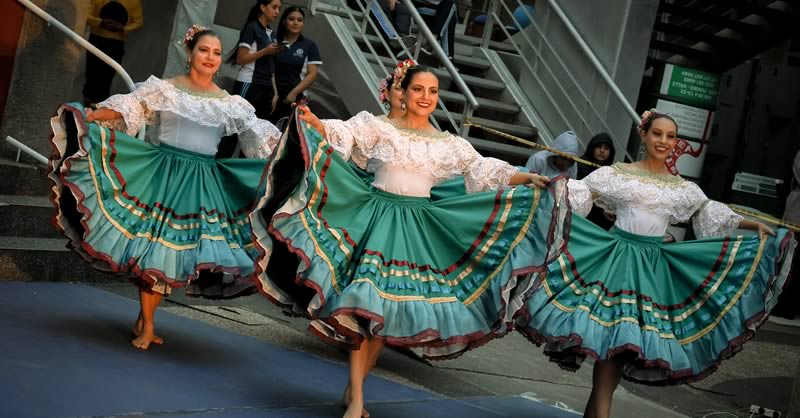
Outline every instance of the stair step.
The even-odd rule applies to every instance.
[[[464,66],[481,70],[488,70],[491,66],[488,60],[481,58],[479,58],[466,55],[472,52],[472,47],[468,48],[456,48],[456,52],[454,56],[453,63],[459,66]],[[362,38],[361,34],[356,31],[352,31],[351,34],[357,42],[363,44],[365,38],[375,49],[378,54],[384,53],[385,49],[382,45],[379,37],[375,35],[367,34]],[[367,50],[366,55],[372,55]]]
[[[0,222],[0,236],[15,237],[59,238],[63,235],[53,226],[51,220],[55,210],[47,197],[34,196],[0,195],[0,218],[4,222]]]
[[[481,45],[482,39],[478,37],[462,34],[457,33],[455,39],[456,43],[458,43],[471,46],[476,47]],[[516,50],[511,42],[506,42],[490,41],[490,49],[506,52],[512,53],[516,53]]]
[[[6,237],[0,236],[0,280],[37,281],[70,281],[93,282],[123,282],[128,280],[126,276],[101,272],[93,268],[78,255],[72,253],[65,247],[65,239],[54,239]]]
[[[504,90],[506,86],[500,81],[487,79],[470,75],[462,74],[461,77],[469,87],[473,87],[500,92]],[[450,81],[452,78],[449,72],[443,68],[433,67],[430,69],[443,81]],[[380,57],[380,61],[384,64],[387,70],[393,70],[396,64],[390,57]],[[375,58],[370,54],[366,57],[369,62],[375,63]]]
[[[511,135],[517,136],[526,139],[530,139],[536,137],[538,131],[534,127],[511,124],[483,118],[474,117],[471,119],[473,123],[489,127]],[[444,111],[438,108],[433,114],[436,119],[440,121],[446,121],[448,120]],[[456,121],[461,121],[463,117],[461,113],[450,113]]]
[[[67,240],[64,238],[44,238],[22,237],[0,236],[0,250],[38,251],[53,252],[67,252],[71,251],[66,247]]]
[[[4,159],[0,159],[0,194],[9,195],[45,196],[50,194],[50,182],[46,176],[46,170],[44,167],[20,163],[13,161]]]
[[[477,100],[480,106],[479,110],[488,110],[512,114],[516,115],[520,110],[519,106],[515,104],[511,104],[485,98],[477,97]],[[462,104],[466,104],[466,97],[462,94],[457,92],[441,90],[438,95],[446,102],[453,102]]]
[[[335,15],[348,19],[349,17],[347,10],[357,19],[361,20],[363,16],[362,12],[347,8],[342,7],[340,2],[336,1],[323,1],[325,0],[317,2],[317,11],[323,13]]]

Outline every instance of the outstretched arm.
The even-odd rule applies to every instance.
[[[123,118],[121,113],[108,108],[101,108],[94,110],[87,108],[86,111],[86,122],[102,121],[113,120]]]
[[[538,188],[545,188],[550,180],[548,177],[533,173],[526,173],[518,172],[510,179],[509,185],[516,185],[531,184]]]
[[[300,105],[296,108],[299,110],[299,119],[315,129],[320,133],[322,137],[327,139],[327,135],[324,124],[321,121],[316,115],[312,113],[308,106],[304,105]]]
[[[739,224],[739,228],[757,231],[760,238],[763,239],[768,235],[776,236],[774,230],[762,222],[743,219]]]

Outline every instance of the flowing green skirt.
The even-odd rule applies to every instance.
[[[255,292],[253,261],[257,253],[252,243],[248,214],[260,194],[259,183],[266,162],[259,160],[215,158],[164,145],[156,146],[125,134],[85,122],[81,105],[64,105],[52,120],[54,155],[51,159],[49,177],[53,183],[52,200],[57,209],[54,223],[68,238],[70,247],[99,269],[119,273],[131,273],[143,284],[162,293],[168,293],[171,288],[189,286],[186,290],[189,295],[212,297],[230,297]]]
[[[664,244],[661,237],[645,237],[618,230],[608,232],[584,219],[573,216],[566,251],[548,266],[547,271],[535,276],[527,292],[530,296],[524,309],[519,312],[516,321],[519,330],[537,344],[543,344],[547,355],[565,369],[576,370],[587,356],[601,360],[614,357],[624,361],[624,378],[646,384],[665,385],[699,380],[716,370],[721,361],[738,352],[775,305],[790,269],[795,242],[790,231],[779,229],[776,236],[761,240],[756,236],[738,236]]]
[[[547,252],[560,241],[559,219],[564,220],[569,206],[555,203],[565,195],[563,182],[550,191],[519,187],[474,194],[463,194],[463,180],[454,180],[435,192],[437,199],[400,196],[372,188],[368,175],[347,163],[314,129],[291,127],[277,148],[274,159],[267,167],[266,193],[251,218],[261,256],[257,261],[260,289],[271,300],[290,313],[311,318],[310,330],[323,338],[349,347],[358,346],[365,336],[374,336],[393,346],[422,347],[424,355],[432,359],[451,358],[512,330],[512,314],[522,306],[522,299],[511,299],[518,279],[541,269],[554,255]]]

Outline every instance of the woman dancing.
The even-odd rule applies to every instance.
[[[545,353],[563,368],[575,371],[587,356],[595,359],[592,393],[585,410],[586,418],[609,417],[613,394],[621,378],[649,385],[668,385],[699,380],[716,370],[720,362],[738,352],[768,315],[788,275],[795,242],[789,230],[774,231],[762,223],[743,219],[721,203],[710,201],[696,184],[669,174],[664,163],[676,145],[678,125],[670,116],[651,110],[643,115],[639,132],[646,148],[646,157],[640,162],[601,167],[581,181],[569,180],[569,200],[576,213],[586,216],[594,204],[617,216],[613,230],[609,232],[580,217],[574,216],[566,238],[566,250],[527,286],[530,297],[516,318],[518,329],[536,344],[543,344]],[[699,240],[664,245],[663,238],[669,225],[691,219]],[[737,227],[759,232],[753,236],[732,236]]]
[[[521,172],[503,161],[481,157],[465,139],[436,130],[428,121],[438,102],[439,79],[424,67],[408,67],[398,86],[403,93],[404,114],[394,120],[362,112],[347,121],[317,119],[306,106],[299,107],[301,123],[277,147],[274,160],[268,165],[266,193],[251,216],[261,258],[257,259],[260,291],[288,312],[311,318],[310,330],[322,338],[350,348],[350,382],[345,392],[346,417],[364,417],[363,381],[384,344],[405,347],[422,347],[427,358],[450,359],[509,331],[511,315],[524,301],[510,299],[519,277],[541,268],[555,255],[546,253],[549,248],[557,248],[567,204],[556,204],[558,198],[565,198],[563,181],[546,193],[539,189],[548,181],[542,176]],[[429,199],[432,186],[463,175],[467,193],[437,200]],[[348,165],[348,159],[373,175],[368,183]]]
[[[239,96],[229,95],[212,81],[221,64],[222,47],[219,37],[211,30],[193,25],[183,40],[188,54],[187,73],[167,81],[151,77],[130,94],[116,95],[101,103],[96,111],[84,110],[78,105],[63,105],[52,120],[55,155],[50,162],[53,201],[57,208],[56,223],[68,238],[70,247],[99,269],[120,273],[132,273],[138,283],[141,308],[133,330],[135,348],[146,349],[153,343],[160,344],[164,341],[155,334],[154,313],[161,300],[172,288],[186,286],[188,295],[221,298],[233,297],[254,292],[254,258],[257,254],[250,241],[251,227],[247,216],[259,195],[260,178],[272,147],[281,135],[272,124],[256,117],[252,106]],[[221,136],[239,133],[244,152],[250,159],[214,159]],[[147,131],[156,145],[132,137],[146,124],[155,129]],[[115,130],[91,123],[96,121]]]

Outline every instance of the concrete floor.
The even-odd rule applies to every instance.
[[[785,327],[767,323],[754,340],[745,345],[745,349],[735,357],[725,362],[718,372],[698,383],[674,387],[649,387],[625,382],[616,393],[613,417],[720,417],[716,413],[728,413],[728,417],[750,415],[743,411],[753,404],[784,412],[788,409],[794,371],[800,359],[800,328]],[[409,353],[387,350],[379,360],[376,375],[414,387],[424,388],[448,397],[512,396],[519,395],[572,411],[581,411],[589,395],[591,380],[591,367],[587,365],[576,373],[564,372],[554,365],[535,347],[515,333],[454,360],[428,363]],[[342,362],[346,360],[345,353],[322,342],[306,331],[306,320],[285,317],[274,305],[257,295],[226,301],[215,301],[187,298],[178,292],[162,305],[165,310],[285,347],[302,351],[321,358]],[[100,288],[134,299],[136,289],[128,284],[95,284]],[[169,340],[168,330],[162,336]],[[232,312],[223,307],[233,307]]]

